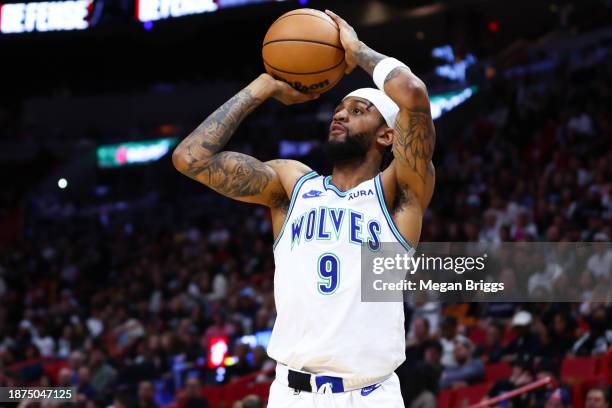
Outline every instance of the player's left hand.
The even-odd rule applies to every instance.
[[[328,9],[324,12],[331,17],[338,25],[340,29],[340,40],[345,52],[345,56],[346,68],[345,73],[348,74],[354,69],[357,64],[354,54],[358,48],[360,44],[358,37],[354,29],[343,19]]]

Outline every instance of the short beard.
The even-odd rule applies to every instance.
[[[357,161],[365,158],[369,148],[370,139],[370,135],[366,133],[361,133],[351,136],[347,131],[346,138],[342,141],[329,140],[325,143],[324,148],[327,155],[333,164],[345,162]]]

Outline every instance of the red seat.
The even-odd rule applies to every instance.
[[[505,362],[501,362],[499,363],[487,364],[485,367],[485,380],[488,382],[494,382],[498,380],[503,379],[510,377],[512,372],[512,368],[510,364]]]
[[[569,384],[573,384],[592,379],[597,377],[601,363],[601,359],[597,357],[592,357],[578,357],[566,358],[562,361],[561,370],[561,380]]]
[[[50,378],[53,384],[57,384],[58,380],[58,375],[60,370],[65,367],[68,367],[68,362],[64,360],[59,360],[52,362],[48,363],[43,366],[44,373]]]
[[[472,326],[468,331],[468,337],[473,343],[478,345],[483,344],[485,343],[486,339],[486,331],[482,328],[478,326]]]
[[[267,401],[269,396],[269,393],[272,382],[270,381],[268,382],[254,383],[249,385],[247,388],[248,392],[248,394],[253,394],[259,396],[262,400]]]
[[[215,408],[220,404],[223,399],[223,392],[224,388],[220,386],[203,386],[201,390],[202,395],[207,399],[211,408]]]
[[[444,390],[439,392],[437,399],[437,404],[438,408],[450,408],[454,405],[453,404],[454,391],[450,390]]]
[[[247,384],[240,382],[235,384],[231,383],[225,385],[224,388],[223,399],[230,407],[234,402],[239,401],[249,394]]]
[[[502,345],[506,345],[516,338],[519,334],[514,330],[510,328],[507,328],[503,334],[502,336],[501,343]]]
[[[481,401],[487,394],[490,388],[490,383],[484,383],[482,384],[474,385],[462,388],[455,390],[455,394],[453,404],[454,407],[458,408],[462,408],[468,405],[475,404]]]

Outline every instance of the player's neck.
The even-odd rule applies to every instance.
[[[372,164],[368,163],[367,158],[365,161],[353,162],[344,162],[335,164],[332,171],[331,183],[339,189],[345,191],[352,189],[364,181],[371,179],[378,174],[378,167]]]

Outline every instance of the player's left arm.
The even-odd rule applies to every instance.
[[[383,174],[383,178],[390,177],[395,178],[397,191],[392,196],[407,195],[416,198],[423,212],[427,207],[432,197],[435,178],[435,172],[432,160],[435,143],[435,130],[430,110],[430,103],[425,85],[408,67],[402,66],[394,69],[389,73],[384,81],[384,91],[400,108],[394,127],[395,131],[392,148],[394,157],[393,161]],[[358,65],[372,76],[377,63],[388,57],[373,50],[359,40],[353,28],[344,20],[330,11],[325,11],[339,24],[341,40],[346,53],[347,73]]]

